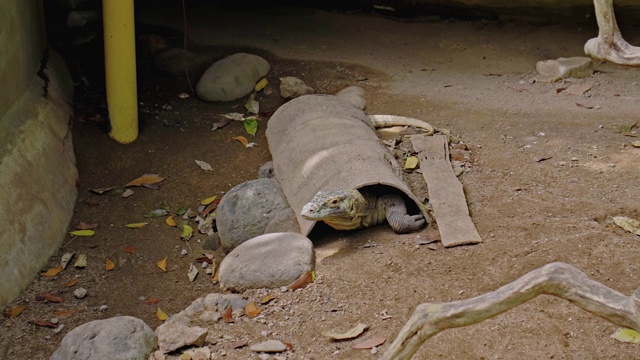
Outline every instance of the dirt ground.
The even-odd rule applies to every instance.
[[[479,245],[432,249],[415,244],[416,234],[397,235],[385,226],[350,232],[315,233],[318,282],[296,292],[269,291],[277,298],[264,306],[260,317],[216,325],[219,341],[209,346],[218,358],[239,359],[259,358],[246,347],[232,349],[232,343],[243,340],[250,345],[273,338],[293,344],[294,350],[283,354],[288,359],[375,359],[369,350],[353,350],[353,344],[376,336],[388,339],[378,350],[384,352],[419,303],[465,299],[486,293],[550,262],[561,261],[576,266],[592,278],[628,296],[640,285],[640,237],[606,225],[609,216],[640,217],[640,151],[623,132],[640,119],[640,69],[602,63],[592,77],[555,83],[535,82],[535,63],[540,60],[582,55],[582,44],[598,33],[594,22],[533,23],[486,20],[395,19],[379,15],[286,9],[251,12],[227,12],[194,6],[188,10],[190,49],[215,60],[240,50],[263,55],[273,66],[268,78],[274,90],[281,76],[298,76],[321,93],[332,93],[351,84],[365,88],[369,114],[396,114],[422,119],[459,137],[472,151],[467,171],[461,176],[472,218],[484,242]],[[283,100],[261,94],[262,107],[256,138],[247,135],[240,122],[210,131],[219,114],[242,110],[244,100],[227,103],[205,103],[194,96],[181,100],[176,94],[190,91],[185,77],[172,77],[159,73],[145,55],[139,55],[140,138],[131,145],[120,145],[107,138],[99,42],[61,49],[77,81],[73,137],[79,172],[79,195],[72,226],[81,221],[98,223],[95,236],[68,238],[48,265],[55,267],[65,252],[88,255],[86,269],[68,268],[55,277],[38,277],[12,305],[26,305],[26,310],[15,319],[0,318],[0,358],[47,359],[68,331],[88,321],[120,315],[138,316],[155,329],[162,322],[155,316],[158,308],[171,315],[181,311],[195,299],[221,290],[202,269],[194,282],[187,280],[188,265],[203,255],[206,236],[198,234],[186,243],[179,239],[180,231],[165,224],[163,217],[149,219],[142,216],[166,202],[174,209],[184,205],[195,209],[204,198],[225,193],[235,185],[257,177],[257,169],[270,158],[264,133],[271,114]],[[426,342],[415,359],[640,359],[640,347],[610,338],[618,327],[554,297],[543,296],[477,325],[445,331]],[[180,47],[181,9],[159,7],[139,12],[139,20],[169,27],[138,26],[138,33],[151,32],[165,36],[170,45]],[[157,190],[137,187],[129,198],[92,194],[89,189],[120,186],[147,172],[166,177]],[[331,342],[322,333],[326,331],[345,331],[359,323],[368,324],[369,330],[355,341]],[[28,323],[32,320],[49,320],[55,316],[64,327],[60,333]],[[633,44],[640,44],[640,27],[625,26],[622,33]],[[566,88],[573,84],[589,84],[585,95],[572,95]],[[231,137],[244,135],[258,145],[247,150]],[[78,301],[72,292],[80,286],[90,291],[87,297]],[[210,162],[214,171],[203,172],[193,160]],[[38,299],[49,293],[65,300],[59,303]],[[150,222],[141,229],[127,229],[125,223]],[[168,272],[157,269],[156,262],[167,257]],[[246,296],[257,299],[268,291],[249,291]],[[107,257],[115,262],[114,270],[104,270]],[[214,251],[218,264],[224,253]]]

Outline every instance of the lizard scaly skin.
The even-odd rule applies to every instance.
[[[423,215],[408,215],[404,199],[398,194],[386,194],[380,195],[370,192],[354,190],[339,190],[324,193],[318,192],[311,201],[303,207],[301,214],[305,219],[313,221],[323,221],[333,228],[340,230],[352,230],[381,224],[386,220],[396,233],[406,233],[420,229],[427,223]]]

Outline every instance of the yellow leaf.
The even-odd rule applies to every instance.
[[[619,341],[624,342],[631,343],[640,344],[640,333],[639,333],[632,329],[624,328],[619,328],[611,337]]]
[[[159,307],[156,312],[156,315],[159,320],[164,321],[168,319],[169,318],[168,314],[167,314],[160,309]]]
[[[48,277],[52,277],[60,273],[63,269],[62,265],[58,265],[57,267],[49,269],[49,270],[44,273],[39,274],[42,276]]]
[[[187,225],[183,225],[182,229],[183,231],[180,237],[181,239],[186,241],[190,239],[193,235],[193,229],[191,226]]]
[[[14,318],[20,315],[26,308],[26,306],[17,306],[10,308],[9,315],[10,318]]]
[[[417,157],[413,156],[409,156],[405,161],[405,164],[404,169],[415,169],[418,165],[419,161]]]
[[[214,195],[201,201],[201,205],[208,205],[212,203],[212,202],[216,200],[217,196],[218,195]]]
[[[255,85],[254,90],[256,92],[258,92],[262,90],[268,84],[268,80],[265,78],[263,78]]]
[[[157,265],[161,270],[166,272],[167,270],[167,257],[166,257],[158,262],[157,261]]]
[[[131,181],[125,185],[125,187],[134,186],[141,186],[144,184],[153,184],[158,183],[164,180],[165,178],[157,174],[146,174],[142,176]]]
[[[261,310],[256,307],[254,302],[252,301],[245,306],[245,316],[246,314],[249,318],[253,318],[257,316],[261,311]]]
[[[106,271],[110,271],[114,269],[115,268],[115,264],[111,259],[107,258],[105,262],[105,269]]]
[[[176,225],[175,219],[174,221],[172,214],[171,216],[167,217],[165,221],[165,222],[168,226],[175,227]]]
[[[67,287],[71,287],[77,284],[77,279],[73,279],[64,285]]]
[[[87,229],[85,230],[77,230],[69,232],[70,235],[79,236],[92,236],[96,233],[95,232],[94,230]]]
[[[262,304],[266,304],[275,298],[270,294],[269,294],[265,296],[261,301]]]
[[[248,147],[248,141],[245,137],[241,136],[234,136],[236,137],[232,137],[232,139],[239,141],[245,148]]]
[[[143,227],[149,223],[147,222],[143,222],[139,223],[132,223],[124,225],[126,226],[126,227],[131,229],[135,229]]]

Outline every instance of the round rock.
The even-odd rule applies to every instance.
[[[197,84],[196,91],[200,98],[207,101],[231,101],[242,97],[252,92],[257,81],[268,73],[270,69],[270,64],[263,58],[256,55],[244,53],[237,53],[216,62],[209,67],[202,76]]]
[[[294,77],[284,77],[280,78],[280,82],[281,80],[280,89],[280,93],[283,98],[287,99],[291,99],[310,94],[314,94],[315,90],[309,86],[302,80],[298,78]]]
[[[263,288],[275,288],[288,285],[305,273],[314,269],[315,263],[315,255],[312,242],[305,236],[295,233],[273,233],[259,236],[244,242],[226,256],[220,264],[219,273],[219,280],[222,288],[235,291],[242,291],[246,289]]]
[[[152,329],[143,321],[137,318],[129,316],[121,316],[102,320],[95,320],[79,326],[68,333],[63,339],[59,347],[49,359],[54,360],[78,360],[101,359],[126,360],[133,359],[146,360],[156,344],[157,339]]]
[[[276,179],[256,179],[237,185],[224,195],[219,204],[216,213],[216,219],[221,245],[226,251],[230,251],[243,242],[254,237],[264,234],[267,226],[280,211],[290,207]]]

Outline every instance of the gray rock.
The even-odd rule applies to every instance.
[[[207,58],[179,48],[169,48],[159,53],[154,60],[154,64],[158,70],[170,75],[179,76],[185,76],[185,57],[187,66],[190,75],[196,76],[203,72],[209,62]]]
[[[275,353],[282,352],[287,350],[287,346],[283,343],[279,341],[275,340],[269,340],[264,342],[253,345],[250,348],[250,350],[256,352]]]
[[[156,329],[156,334],[158,338],[158,353],[165,354],[186,346],[192,345],[201,347],[206,340],[207,336],[211,335],[206,327],[202,327],[192,324],[199,324],[205,326],[209,326],[220,320],[223,311],[230,306],[234,309],[242,309],[247,305],[248,301],[237,294],[224,294],[214,293],[201,298],[196,299],[184,310],[172,316]]]
[[[280,80],[280,94],[283,98],[288,99],[292,99],[301,96],[309,94],[314,94],[315,90],[309,86],[302,80],[298,78],[294,77],[281,77]]]
[[[157,339],[152,329],[140,319],[128,316],[122,316],[101,320],[97,320],[78,326],[67,334],[63,339],[60,346],[49,359],[54,360],[80,360],[97,359],[128,360],[135,359],[146,360],[156,345]]]
[[[358,86],[350,86],[336,93],[336,96],[345,100],[353,104],[357,108],[363,111],[366,107],[366,102],[364,98],[364,89]]]
[[[277,212],[267,226],[264,231],[265,234],[270,233],[279,233],[290,232],[299,233],[301,232],[300,227],[294,212],[290,207]]]
[[[543,78],[542,80],[552,81],[556,81],[563,78],[582,78],[591,76],[594,68],[594,63],[592,59],[588,57],[572,57],[570,58],[560,58],[553,60],[539,61],[536,65],[536,69]]]
[[[235,291],[256,288],[277,288],[291,283],[305,273],[314,269],[315,263],[315,256],[312,242],[303,235],[295,233],[275,233],[258,236],[241,244],[224,258],[219,269],[219,279],[222,288]]]
[[[252,92],[257,81],[268,73],[270,69],[269,63],[261,57],[256,55],[244,53],[237,53],[216,62],[209,67],[202,76],[197,85],[196,92],[201,99],[208,101],[229,101],[237,99],[246,95]]]
[[[217,222],[218,232],[222,246],[228,252],[248,239],[264,234],[266,227],[279,211],[289,208],[289,205],[276,179],[256,179],[237,185],[224,195],[217,209]]]
[[[264,164],[259,168],[258,173],[259,178],[273,178],[275,174],[274,173],[274,168],[273,163],[274,162],[270,161]]]

